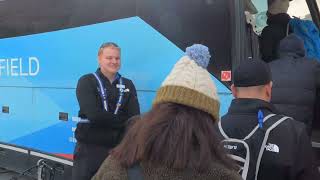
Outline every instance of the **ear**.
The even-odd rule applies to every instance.
[[[268,98],[272,99],[271,98],[272,94],[272,87],[273,85],[272,80],[269,84],[268,83],[266,87],[266,91]]]
[[[98,54],[97,59],[97,61],[100,67],[100,63],[102,56],[101,58],[101,54]]]
[[[234,97],[237,98],[237,94],[238,96],[237,91],[237,90],[235,86],[234,85],[233,83],[231,86],[231,90]]]

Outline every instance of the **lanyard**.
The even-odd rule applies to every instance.
[[[100,91],[100,94],[103,106],[106,112],[107,110],[108,112],[108,105],[107,92],[106,92],[104,87],[101,81],[101,80],[97,74],[98,73],[91,73],[94,75],[98,82]],[[124,93],[123,84],[123,80],[121,76],[120,75],[119,82],[119,97],[116,106],[116,110],[115,108],[114,114],[118,114],[119,109],[122,103]]]

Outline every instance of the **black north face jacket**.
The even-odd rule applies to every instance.
[[[312,167],[312,149],[310,140],[306,132],[305,126],[303,123],[290,119],[283,122],[274,129],[271,132],[268,139],[267,144],[271,144],[278,147],[278,152],[270,151],[266,146],[260,165],[258,176],[258,180],[311,180],[316,177],[315,171]],[[258,99],[234,99],[232,102],[227,114],[221,118],[221,124],[225,133],[231,138],[243,139],[245,137],[251,132],[258,123],[257,116],[259,110],[263,110],[264,116],[271,114],[279,114],[272,104]],[[223,138],[222,134],[220,138]]]

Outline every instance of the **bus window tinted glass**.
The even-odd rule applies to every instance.
[[[260,35],[263,29],[266,25],[267,19],[266,13],[268,9],[268,0],[251,0],[251,1],[257,10],[258,12],[255,14],[251,14],[251,19],[253,19],[252,26],[253,24],[254,30],[258,35]],[[292,18],[294,16],[303,19],[307,19],[312,20],[311,17],[309,9],[307,5],[306,0],[294,0],[290,2],[288,13]],[[320,0],[316,0],[318,4],[318,7],[320,4]]]

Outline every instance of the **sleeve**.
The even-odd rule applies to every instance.
[[[295,161],[295,171],[294,173],[297,180],[311,180],[318,176],[319,174],[313,164],[313,155],[311,143],[309,136],[308,136],[305,127],[300,134],[298,141],[298,149],[296,155],[297,155]]]
[[[79,79],[76,90],[76,94],[79,105],[80,106],[81,114],[79,114],[80,118],[86,118],[92,123],[97,125],[101,125],[105,126],[114,127],[124,126],[124,124],[118,116],[113,114],[114,113],[104,111],[102,107],[99,107],[97,101],[99,100],[96,96],[96,86],[92,79],[89,78],[89,76],[84,76]]]

